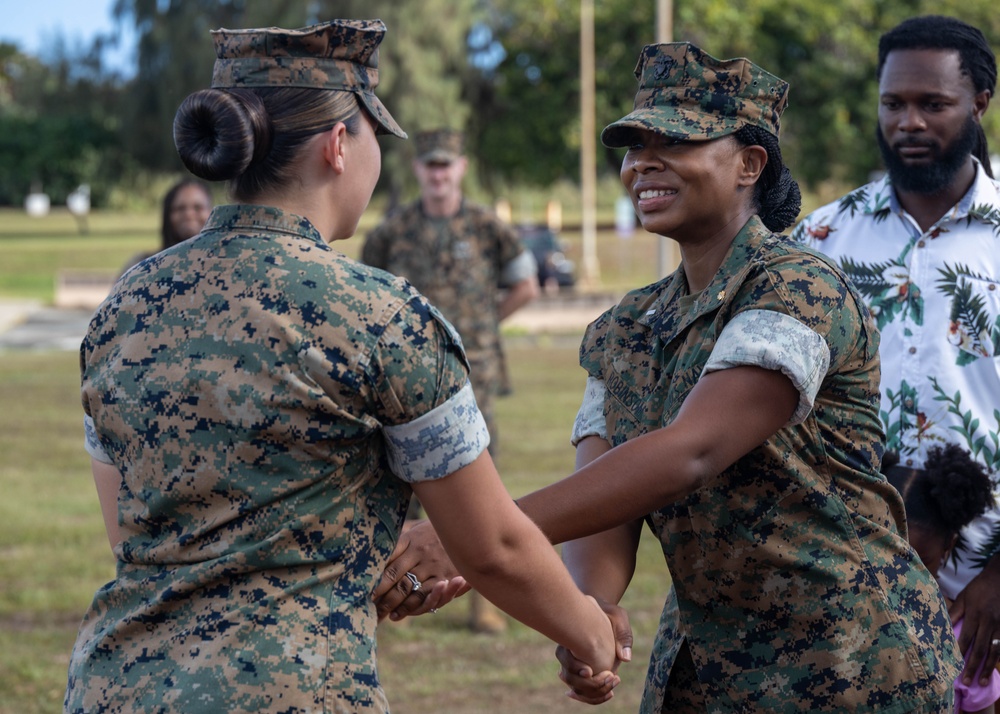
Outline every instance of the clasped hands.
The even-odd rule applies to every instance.
[[[399,541],[372,596],[380,621],[387,617],[394,621],[435,611],[472,589],[452,564],[428,520],[405,524]],[[559,677],[569,688],[568,696],[578,701],[591,704],[600,704],[612,698],[614,689],[620,682],[617,671],[619,665],[631,659],[632,633],[626,611],[614,604],[597,601],[612,626],[616,644],[615,664],[612,670],[594,673],[589,664],[578,659],[565,647],[557,646],[556,657],[561,666]],[[414,588],[408,573],[414,575],[422,585],[418,588]]]

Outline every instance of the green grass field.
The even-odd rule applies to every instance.
[[[0,208],[0,299],[31,299],[46,303],[52,303],[57,273],[64,271],[104,274],[111,278],[117,275],[126,261],[137,253],[156,250],[159,240],[158,216],[152,213],[130,214],[96,211],[87,218],[87,232],[82,234],[75,219],[64,208],[42,218],[30,218],[18,209]],[[587,291],[622,293],[630,287],[650,282],[656,278],[658,239],[639,229],[632,237],[623,239],[609,229],[598,232],[596,248],[599,274],[597,283],[579,288]],[[381,208],[371,207],[363,217],[356,237],[336,243],[336,248],[351,257],[358,257],[365,232],[376,225],[382,215]],[[580,267],[583,261],[581,237],[579,230],[565,230],[561,236],[567,247],[566,254]]]
[[[95,590],[112,576],[114,569],[82,440],[76,353],[70,352],[0,351],[0,527],[0,714],[39,714],[60,711],[69,654],[81,616]],[[585,706],[564,697],[551,642],[515,622],[503,636],[473,634],[464,628],[469,606],[460,600],[433,616],[424,616],[403,627],[388,623],[379,630],[379,655],[382,678],[395,712],[409,713],[544,712],[583,712]],[[509,364],[516,393],[498,404],[501,439],[499,466],[510,491],[517,496],[569,474],[574,460],[568,436],[585,378],[575,361],[579,334],[547,336],[508,335]],[[44,219],[31,219],[16,210],[0,209],[0,299],[53,300],[54,275],[61,270],[103,271],[112,276],[132,254],[157,246],[157,216],[93,213],[83,234],[69,213],[55,211]],[[624,603],[632,614],[636,637],[634,662],[622,670],[624,681],[614,701],[600,709],[614,714],[637,711],[646,663],[668,577],[655,541],[643,540],[639,571]],[[655,242],[641,232],[627,242],[609,233],[600,236],[601,290],[612,292],[654,278]],[[565,233],[570,257],[579,262],[579,234]],[[356,255],[361,240],[355,238],[337,246],[349,255]],[[361,233],[379,217],[375,214],[364,218]]]
[[[59,271],[74,270],[106,274],[113,278],[128,258],[140,251],[154,250],[158,242],[158,216],[151,214],[126,214],[95,212],[87,218],[86,233],[81,232],[79,225],[69,211],[55,209],[49,216],[32,219],[19,210],[0,208],[0,298],[11,297],[32,299],[47,303],[52,301],[56,276]]]

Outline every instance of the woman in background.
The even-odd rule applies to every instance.
[[[194,179],[184,179],[174,185],[164,197],[161,230],[161,250],[171,247],[197,234],[208,220],[213,204],[211,190],[205,182]]]
[[[213,205],[213,200],[210,188],[205,182],[195,179],[183,179],[172,186],[165,195],[162,204],[161,237],[159,252],[190,238],[200,232],[208,219]],[[131,257],[122,269],[123,273],[138,263],[156,253],[144,252]]]

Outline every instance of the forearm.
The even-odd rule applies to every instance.
[[[637,548],[643,521],[636,521],[617,528],[580,539],[569,541],[562,545],[563,560],[574,581],[583,592],[593,596],[599,600],[616,604],[620,602],[634,574]]]
[[[610,653],[603,649],[610,633],[610,626],[598,608],[579,591],[556,552],[538,530],[530,522],[522,534],[520,527],[512,528],[507,537],[506,558],[492,560],[493,569],[486,571],[472,563],[457,564],[459,569],[479,592],[507,613],[568,649],[581,659],[593,665],[596,671],[611,668],[612,661],[592,661],[593,653]],[[511,518],[528,522],[525,517],[515,511]]]
[[[634,573],[636,558],[636,551],[641,533],[642,521],[636,521],[617,528],[563,544],[562,551],[563,560],[577,585],[582,591],[600,600],[617,604],[627,588]],[[583,468],[612,448],[605,439],[595,436],[584,438],[576,447],[576,469]]]
[[[498,304],[498,317],[501,322],[518,310],[538,297],[540,290],[534,277],[515,283],[506,293],[504,297]]]
[[[496,475],[488,455],[484,454],[476,462],[438,482],[415,485],[415,489],[448,554],[461,574],[484,596],[512,616],[567,648],[599,669],[609,669],[613,663],[613,636],[607,619],[595,604],[577,589],[556,552],[538,529],[515,505]]]
[[[518,505],[542,530],[553,543],[563,543],[604,531],[638,520],[662,505],[680,499],[695,489],[706,470],[699,467],[699,459],[686,457],[678,447],[674,449],[670,432],[664,429],[630,441],[599,457],[567,478],[518,499]]]
[[[118,521],[118,496],[122,478],[120,473],[114,465],[105,463],[91,457],[91,465],[108,540],[112,550],[121,542],[122,538]]]
[[[630,440],[596,458],[568,478],[519,499],[518,503],[555,544],[575,539],[638,520],[653,511],[684,498],[777,432],[793,415],[799,396],[791,381],[779,372],[755,367],[736,367],[705,375],[699,380],[670,424]]]

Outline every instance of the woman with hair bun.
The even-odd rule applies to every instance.
[[[379,132],[406,136],[377,98],[377,49],[386,28],[380,21],[341,20],[302,29],[218,30],[212,86],[185,99],[175,117],[175,144],[186,166],[199,178],[228,181],[235,204],[215,207],[201,234],[154,256],[125,274],[93,317],[80,351],[87,446],[117,568],[115,579],[96,592],[72,652],[64,709],[68,712],[384,712],[389,709],[376,670],[373,589],[398,538],[411,493],[416,492],[467,582],[513,616],[550,637],[601,673],[592,684],[608,698],[614,685],[615,639],[608,619],[594,599],[580,594],[548,541],[507,495],[490,460],[486,427],[472,394],[464,352],[454,329],[405,281],[342,256],[330,244],[353,235],[380,173]],[[440,606],[466,587],[465,580],[442,578],[443,564],[427,561],[396,575],[396,587],[427,610]]]

